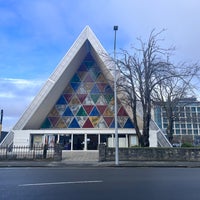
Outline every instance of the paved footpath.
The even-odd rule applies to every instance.
[[[78,152],[64,151],[63,152],[62,161],[50,161],[46,160],[26,161],[0,161],[0,167],[193,167],[200,168],[200,162],[175,162],[153,161],[119,161],[119,165],[115,165],[115,161],[105,162],[99,162],[98,159],[98,151],[83,152],[83,151]]]

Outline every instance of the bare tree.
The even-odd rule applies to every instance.
[[[135,127],[136,133],[138,136],[140,145],[145,147],[149,147],[149,129],[151,117],[152,99],[151,100],[153,90],[161,81],[166,79],[174,73],[174,69],[172,64],[168,60],[169,55],[172,49],[164,49],[159,46],[160,39],[159,38],[160,34],[164,31],[157,33],[153,30],[150,35],[147,44],[140,39],[138,39],[139,43],[139,48],[133,47],[133,52],[131,55],[128,51],[122,50],[121,57],[117,63],[121,76],[118,82],[118,89],[123,95],[125,97],[124,100],[132,109],[133,119]],[[142,132],[139,125],[137,115],[137,110],[138,102],[141,102],[142,110],[142,119],[143,123],[142,128]]]
[[[178,66],[174,67],[176,70],[174,75],[169,77],[168,78],[161,81],[154,89],[153,94],[154,104],[159,106],[164,110],[166,114],[167,124],[166,132],[169,140],[172,144],[173,136],[173,125],[175,120],[179,118],[180,113],[178,109],[177,109],[179,104],[181,103],[184,98],[193,96],[194,94],[194,87],[192,83],[193,78],[197,76],[198,76],[199,68],[198,64],[196,64],[186,65],[185,63]],[[187,104],[189,103],[188,101]],[[186,105],[181,105],[184,106]]]

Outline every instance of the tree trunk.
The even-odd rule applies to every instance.
[[[173,139],[173,121],[174,121],[172,117],[171,116],[168,120],[168,124],[166,132],[167,132],[167,136],[170,143],[172,143]]]

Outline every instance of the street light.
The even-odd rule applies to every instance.
[[[116,67],[116,33],[118,29],[118,26],[114,26],[113,30],[114,30],[115,33],[114,38],[114,66],[115,64],[114,71],[114,105],[115,103],[114,110],[115,126],[115,164],[118,165],[119,165],[119,158],[118,153],[119,155],[118,150],[119,149],[118,146],[119,145],[118,138],[118,131],[117,114],[117,89],[116,85],[117,77],[116,79],[117,74]]]

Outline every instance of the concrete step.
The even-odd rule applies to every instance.
[[[99,157],[99,152],[97,151],[71,151],[63,150],[62,153],[62,160],[65,161],[73,161],[80,162],[78,161],[83,162],[91,162],[95,161],[94,162],[98,161]]]

